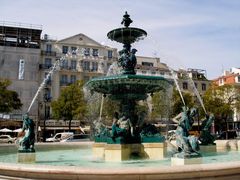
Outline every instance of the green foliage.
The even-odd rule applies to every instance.
[[[86,107],[86,103],[84,99],[83,90],[83,82],[81,81],[77,81],[77,82],[66,87],[62,90],[60,96],[57,100],[52,102],[51,104],[53,112],[53,117],[57,119],[59,119],[63,118],[64,120],[68,120],[70,121],[74,119],[79,119],[83,118],[87,111]]]
[[[19,98],[17,92],[10,90],[7,89],[8,86],[12,84],[11,83],[9,80],[4,80],[0,79],[0,112],[3,112],[8,113],[14,110],[20,109],[22,106],[21,100]]]
[[[151,115],[151,119],[155,119],[159,117],[164,117],[168,118],[170,110],[170,106],[169,101],[170,100],[166,99],[171,97],[168,97],[166,92],[164,91],[159,91],[161,92],[157,92],[153,94],[152,99],[152,103],[153,107]]]
[[[172,101],[173,105],[173,109],[172,110],[173,116],[175,116],[179,114],[182,110],[182,108],[184,105],[182,101],[181,97],[179,93],[175,88],[173,91]],[[190,93],[182,92],[183,98],[185,102],[185,104],[189,107],[193,107],[194,105],[194,101],[193,97]]]
[[[213,84],[211,86],[206,92],[204,96],[204,103],[206,107],[207,110],[212,113],[219,119],[226,119],[232,116],[233,112],[233,108],[237,108],[239,111],[240,91],[239,87],[238,87],[231,85],[217,86]]]

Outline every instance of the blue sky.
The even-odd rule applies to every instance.
[[[0,0],[0,21],[6,21],[37,24],[43,25],[43,34],[48,34],[54,36],[59,40],[76,34],[83,33],[101,43],[114,47],[121,48],[120,44],[108,40],[106,34],[111,30],[121,26],[120,22],[126,9],[134,22],[131,26],[142,28],[148,32],[148,38],[133,45],[138,50],[137,55],[150,56],[157,56],[161,58],[161,61],[176,69],[181,68],[194,68],[207,70],[207,77],[210,79],[216,78],[222,74],[223,69],[228,70],[232,67],[239,67],[240,57],[240,0],[131,0],[93,0],[89,1],[83,0],[17,0],[13,1],[7,0]]]

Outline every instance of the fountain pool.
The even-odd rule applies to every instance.
[[[0,152],[0,175],[8,177],[15,177],[13,178],[21,177],[35,179],[96,179],[111,179],[114,175],[116,179],[143,179],[149,177],[146,179],[184,179],[188,178],[193,179],[199,178],[203,179],[208,178],[225,179],[229,178],[234,179],[239,179],[240,175],[240,151],[237,151],[238,147],[234,145],[240,145],[240,141],[228,141],[221,140],[217,141],[219,153],[203,153],[203,164],[179,166],[171,166],[170,156],[166,156],[166,158],[162,160],[143,160],[133,159],[128,161],[118,162],[105,162],[104,160],[92,158],[92,142],[74,143],[49,143],[51,144],[44,143],[36,144],[36,163],[32,164],[25,164],[17,163],[17,148],[13,145],[1,145]],[[171,155],[171,148],[169,145],[168,150],[168,154]],[[232,143],[232,151],[227,150],[231,145]]]

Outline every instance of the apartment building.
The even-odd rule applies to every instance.
[[[186,70],[178,69],[180,70],[176,71],[177,75],[177,78],[181,91],[190,93],[194,95],[193,84],[193,82],[200,95],[203,95],[209,87],[211,83],[212,82],[208,80],[206,76],[206,70],[189,68]]]
[[[40,58],[40,40],[42,29],[42,27],[38,25],[18,23],[0,22],[0,79],[9,79],[12,83],[9,88],[17,92],[23,104],[22,108],[9,114],[3,113],[0,114],[1,126],[5,126],[6,125],[15,127],[21,125],[22,114],[26,113],[35,94],[38,88],[39,84],[39,78],[38,69]],[[36,121],[38,118],[38,103],[34,103],[30,111],[30,116]]]
[[[232,68],[228,71],[224,71],[223,75],[213,80],[213,84],[214,83],[219,86],[226,85],[224,84],[235,85],[240,85],[240,68],[236,68],[234,67]]]
[[[211,81],[215,84],[219,86],[227,85],[231,85],[239,87],[240,85],[240,68],[233,67],[228,71],[224,71],[223,75]],[[239,113],[235,107],[233,110],[234,111],[233,118],[233,122],[237,122],[233,125],[235,126],[238,126],[240,129],[240,111]],[[234,96],[234,93],[238,93],[234,91],[234,88],[231,95]]]
[[[87,36],[83,34],[78,34],[58,41],[53,39],[47,35],[44,36],[41,42],[41,56],[39,66],[39,71],[40,83],[44,79],[51,69],[54,63],[62,57],[66,57],[64,61],[61,61],[60,65],[48,81],[39,99],[39,109],[41,129],[45,127],[48,130],[54,130],[54,132],[61,131],[64,129],[68,129],[68,121],[59,120],[55,120],[51,119],[51,111],[50,104],[52,100],[56,100],[59,96],[62,88],[71,84],[78,80],[82,80],[87,81],[92,78],[106,75],[109,68],[112,63],[117,60],[118,52],[117,54],[117,49],[104,46]],[[80,124],[80,120],[72,120],[72,129],[79,129]]]

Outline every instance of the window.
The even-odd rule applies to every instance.
[[[61,74],[60,85],[67,85],[68,81],[68,78],[66,74],[63,74],[62,76]]]
[[[70,77],[70,81],[71,83],[75,83],[76,81],[76,75],[71,75]]]
[[[187,82],[183,82],[183,89],[186,90],[188,89],[188,83]]]
[[[160,72],[160,75],[165,75],[165,73],[164,72]]]
[[[92,62],[92,71],[98,71],[98,63],[96,62]]]
[[[67,83],[68,82],[68,78],[67,75],[61,75],[61,82],[63,83]]]
[[[46,68],[50,68],[52,65],[52,59],[50,58],[45,58],[45,66]]]
[[[65,69],[69,68],[68,67],[68,59],[67,61],[66,59],[61,62],[61,67]]]
[[[206,91],[206,84],[204,83],[202,83],[202,91]]]
[[[240,82],[240,76],[238,76],[238,82]]]
[[[51,44],[47,44],[46,46],[46,50],[47,52],[51,52],[52,50],[52,45]]]
[[[68,52],[68,46],[63,46],[62,48],[62,52],[63,54],[67,54]]]
[[[142,71],[142,74],[146,74],[147,72],[146,71]]]
[[[71,69],[76,70],[77,62],[76,60],[71,60]]]
[[[77,51],[76,53],[77,49],[76,47],[71,47],[71,53],[74,55],[76,55]]]
[[[152,71],[151,74],[155,75],[157,73],[154,71]]]
[[[90,70],[90,62],[86,61],[84,61],[83,64],[83,70]]]
[[[94,56],[98,56],[98,49],[93,49],[92,55]]]
[[[142,62],[142,65],[145,66],[153,67],[153,63],[147,62]]]
[[[85,56],[89,56],[90,54],[90,48],[85,48],[84,50],[84,54]]]
[[[112,58],[113,54],[113,51],[112,50],[108,50],[108,58]]]

